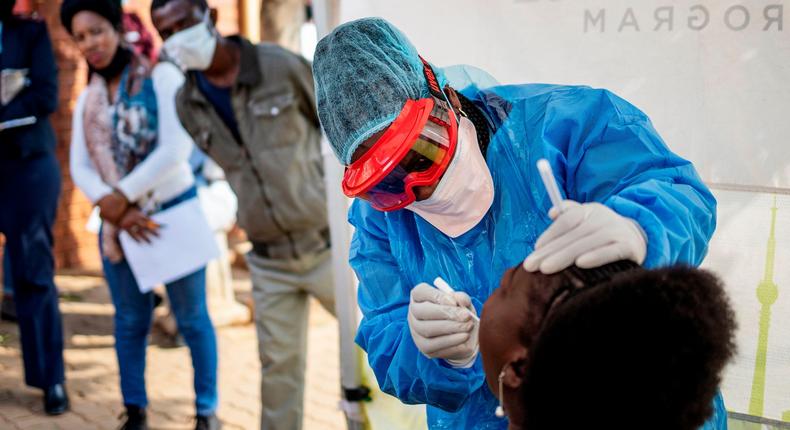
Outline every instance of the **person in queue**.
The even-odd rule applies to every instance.
[[[162,63],[152,66],[123,42],[122,13],[118,0],[65,0],[61,5],[61,21],[88,62],[90,73],[89,83],[79,97],[74,111],[70,157],[71,174],[76,185],[99,208],[102,220],[99,241],[104,273],[115,309],[114,320],[115,347],[119,365],[121,390],[126,411],[121,430],[143,430],[148,428],[146,409],[148,402],[145,385],[146,349],[155,297],[152,292],[141,292],[118,238],[122,229],[135,240],[146,242],[155,247],[160,226],[148,216],[198,197],[188,159],[193,148],[193,142],[180,123],[176,113],[175,98],[184,76],[172,63]],[[218,355],[215,332],[208,313],[205,288],[205,266],[165,285],[178,328],[190,350],[194,372],[196,430],[213,430],[221,427],[215,412],[218,405],[217,378]]]
[[[46,22],[12,15],[16,0],[0,0],[0,231],[6,240],[3,260],[4,288],[12,293],[3,298],[2,317],[18,320],[26,384],[44,391],[44,411],[51,415],[60,415],[70,407],[65,385],[62,318],[59,308],[58,291],[54,281],[55,263],[53,252],[53,231],[61,186],[60,167],[55,153],[56,137],[48,117],[56,110],[58,102],[58,73]]]
[[[178,97],[179,117],[199,148],[221,167],[238,200],[238,222],[253,246],[246,258],[253,284],[254,311],[261,365],[261,429],[299,430],[303,425],[307,322],[310,295],[334,315],[334,293],[324,177],[320,147],[321,132],[315,106],[312,74],[309,63],[303,58],[276,45],[264,43],[254,44],[239,36],[224,37],[217,32],[215,10],[209,8],[205,0],[154,0],[151,5],[152,22],[162,38],[164,57],[180,66],[188,75]]]

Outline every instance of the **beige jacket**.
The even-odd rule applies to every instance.
[[[273,259],[292,259],[325,250],[329,247],[326,199],[320,144],[320,127],[316,112],[311,67],[305,59],[275,45],[267,44],[254,45],[244,39],[234,38],[241,46],[240,72],[231,90],[231,101],[242,142],[238,142],[199,88],[194,73],[189,73],[177,99],[179,117],[197,145],[222,167],[239,201],[238,222],[255,246],[255,251],[263,257]]]

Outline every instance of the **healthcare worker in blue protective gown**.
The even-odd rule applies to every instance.
[[[343,186],[347,195],[356,196],[348,217],[355,229],[350,252],[352,266],[359,279],[359,303],[364,315],[356,340],[365,349],[382,390],[409,404],[426,404],[430,429],[506,429],[508,420],[494,416],[497,401],[486,386],[477,348],[477,324],[466,309],[479,313],[506,269],[525,261],[528,270],[555,272],[572,264],[590,268],[620,259],[631,259],[649,268],[680,262],[696,265],[702,261],[715,226],[715,199],[701,181],[691,163],[670,152],[644,113],[610,92],[586,87],[532,84],[484,87],[422,62],[415,48],[399,30],[382,19],[368,18],[341,25],[319,42],[313,62],[320,121],[338,158],[347,168]],[[548,217],[551,205],[535,165],[541,157],[549,160],[565,199],[561,214]],[[726,429],[726,413],[720,396],[705,429]],[[457,293],[447,295],[426,285],[441,276]],[[429,129],[437,125],[456,146],[436,144]],[[426,123],[410,116],[417,105],[433,109]],[[437,109],[443,99],[454,108],[444,119]],[[447,166],[434,155],[446,150],[453,157]],[[411,148],[405,157],[398,148],[397,136],[409,136],[399,145]],[[442,171],[438,179],[429,172]],[[422,131],[411,130],[424,123]]]

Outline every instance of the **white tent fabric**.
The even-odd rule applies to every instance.
[[[428,60],[440,65],[466,63],[483,68],[503,83],[543,82],[586,85],[611,89],[649,113],[657,128],[677,152],[694,161],[705,180],[713,183],[760,187],[790,188],[790,121],[786,120],[790,96],[790,38],[790,1],[768,0],[753,2],[681,0],[670,2],[655,0],[454,0],[426,1],[343,0],[340,10],[342,22],[365,16],[383,16],[403,30]]]
[[[786,262],[790,262],[790,196],[736,191],[717,191],[720,225],[711,245],[704,266],[713,270],[725,279],[731,299],[735,306],[739,324],[737,339],[739,353],[735,363],[727,371],[722,388],[727,406],[734,420],[766,423],[766,429],[790,429],[790,288],[790,271]],[[731,424],[732,429],[744,428]]]

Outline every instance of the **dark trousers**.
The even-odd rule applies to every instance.
[[[10,257],[6,251],[4,251],[3,266],[3,297],[13,296],[13,292],[12,287],[10,269]]]
[[[22,159],[9,159],[0,157],[0,231],[6,238],[6,251],[9,257],[11,280],[18,317],[26,383],[32,387],[45,388],[64,381],[62,321],[58,306],[58,294],[54,281],[54,259],[52,251],[53,237],[52,233],[61,185],[58,161],[52,152],[45,152]]]

